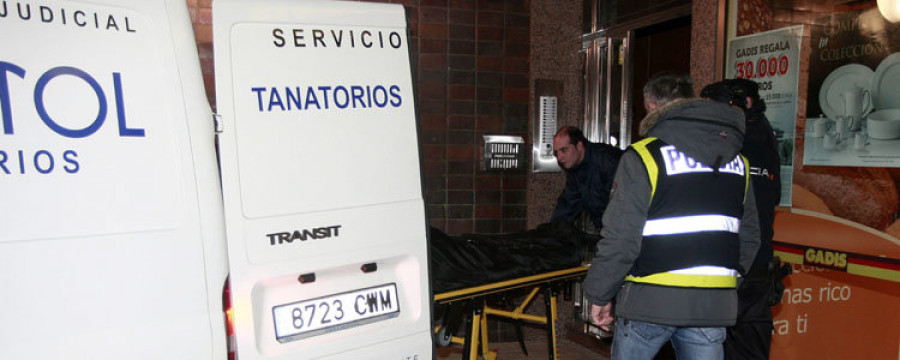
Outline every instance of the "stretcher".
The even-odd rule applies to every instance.
[[[442,346],[458,344],[463,346],[463,360],[475,360],[482,356],[484,360],[497,360],[497,352],[489,349],[487,318],[489,316],[508,319],[518,323],[531,323],[545,326],[548,337],[548,352],[550,360],[559,359],[557,345],[558,327],[558,297],[561,291],[567,290],[570,284],[580,281],[588,269],[587,265],[570,268],[486,284],[435,294],[434,303],[447,309],[462,309],[466,329],[464,337],[454,336],[456,326],[449,324],[446,320],[452,320],[453,316],[445,314],[442,321],[435,325],[434,332],[438,344]],[[487,305],[486,297],[490,295],[503,295],[514,291],[518,292],[526,289],[527,294],[513,310],[504,310]],[[543,316],[525,314],[526,310],[539,293],[543,293],[546,310]]]

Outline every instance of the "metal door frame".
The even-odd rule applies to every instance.
[[[631,97],[632,81],[631,47],[634,31],[628,31],[622,36],[604,36],[603,32],[585,35],[583,43],[585,47],[584,106],[585,111],[581,126],[588,140],[614,144],[623,149],[631,144],[631,133],[632,113],[630,109],[632,101]],[[611,129],[613,116],[618,116],[619,121],[617,129]],[[613,95],[618,92],[619,97],[615,100]],[[618,104],[618,111],[613,110]]]
[[[623,149],[632,143],[631,133],[633,118],[631,108],[633,101],[631,94],[633,83],[632,49],[635,30],[692,14],[692,4],[680,5],[658,11],[650,15],[622,23],[607,29],[600,29],[598,17],[599,0],[592,0],[591,5],[591,32],[582,36],[583,51],[585,55],[584,84],[584,114],[581,126],[588,140],[609,143],[614,139],[616,146]],[[622,67],[618,71],[611,60],[621,55]],[[611,129],[611,121],[616,114],[620,120],[618,129]],[[615,99],[611,96],[613,87],[618,87],[621,95],[621,99]],[[619,111],[614,115],[612,110],[615,100],[619,103]],[[618,40],[621,44],[622,55],[616,53]],[[621,81],[613,83],[617,71],[621,77]]]

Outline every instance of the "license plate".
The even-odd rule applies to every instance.
[[[282,343],[366,324],[399,316],[400,307],[396,284],[391,283],[384,285],[316,298],[272,307],[276,339]]]

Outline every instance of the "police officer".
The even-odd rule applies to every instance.
[[[778,303],[770,299],[779,299],[780,291],[773,290],[772,276],[769,272],[775,270],[772,245],[775,208],[779,203],[781,194],[780,171],[780,159],[773,130],[765,115],[766,105],[759,95],[757,82],[745,79],[730,79],[707,85],[701,92],[701,96],[720,102],[730,104],[743,110],[746,118],[746,129],[742,151],[750,163],[750,172],[755,195],[760,227],[761,243],[760,248],[748,273],[743,280],[738,290],[739,301],[737,325],[727,328],[727,336],[724,345],[726,359],[768,359],[769,355],[773,325],[773,317],[769,306]],[[780,277],[774,280],[780,284]]]
[[[649,137],[634,144],[623,154],[615,179],[610,202],[603,219],[604,229],[584,284],[585,292],[591,301],[591,320],[602,328],[608,328],[613,321],[612,302],[615,297],[615,329],[611,359],[652,359],[664,343],[670,340],[679,359],[722,359],[726,327],[734,325],[737,311],[737,276],[751,266],[759,245],[759,233],[753,188],[748,186],[749,166],[739,152],[743,144],[745,125],[743,112],[729,105],[693,98],[693,83],[688,76],[664,75],[652,78],[643,89],[645,105],[649,112],[640,125],[640,135]]]

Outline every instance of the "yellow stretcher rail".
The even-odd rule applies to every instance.
[[[435,294],[434,301],[438,305],[461,303],[467,304],[469,309],[466,315],[466,337],[462,338],[448,335],[451,343],[463,345],[463,360],[478,359],[479,353],[486,360],[497,360],[497,352],[489,350],[487,316],[491,316],[545,325],[548,332],[549,360],[559,360],[557,345],[558,327],[558,297],[561,286],[568,282],[572,282],[585,275],[588,269],[585,265],[571,268],[518,278]],[[486,305],[484,296],[530,287],[530,292],[513,311],[494,308]],[[544,316],[526,314],[525,312],[540,290],[544,290],[544,298],[547,309]],[[434,330],[436,334],[440,332],[442,326],[438,325]]]

